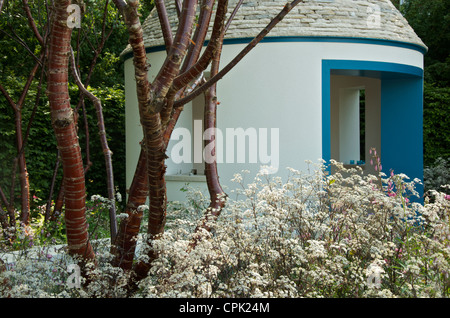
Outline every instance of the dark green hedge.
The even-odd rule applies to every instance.
[[[424,164],[427,166],[433,164],[438,157],[450,158],[450,87],[437,87],[433,85],[425,83],[424,90],[424,122],[423,126],[424,134]]]
[[[30,135],[25,150],[27,167],[29,175],[31,195],[46,200],[48,196],[57,155],[56,143],[53,129],[51,125],[49,109],[44,87],[43,93],[30,131]],[[121,193],[125,193],[125,127],[124,92],[121,83],[111,87],[95,88],[88,88],[101,99],[107,134],[108,144],[113,153],[113,162],[115,183]],[[14,160],[17,154],[15,137],[14,113],[4,98],[0,98],[0,185],[8,195],[11,185],[11,177]],[[97,194],[107,196],[105,165],[102,149],[98,134],[97,121],[95,110],[91,102],[86,99],[86,104],[90,141],[89,145],[91,160],[93,164],[86,176],[87,191],[88,195]],[[23,131],[25,131],[34,106],[34,99],[37,83],[34,82],[22,112]],[[9,93],[13,96],[17,96],[19,92],[15,92],[11,87],[17,87],[18,91],[23,85],[24,79],[17,77],[11,77],[5,86],[9,87]],[[80,110],[79,128],[80,144],[85,158],[86,141],[83,117]],[[78,98],[78,88],[72,84],[70,90],[72,104],[76,105]],[[16,197],[20,197],[18,176],[16,176]],[[56,191],[59,187],[62,172],[60,168]]]

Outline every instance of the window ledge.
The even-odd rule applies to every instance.
[[[170,181],[187,182],[206,182],[206,176],[204,175],[183,175],[179,174],[181,175],[166,175],[165,178],[166,181]]]
[[[344,168],[351,169],[349,168],[362,167],[360,168],[365,169],[365,164],[344,164]]]

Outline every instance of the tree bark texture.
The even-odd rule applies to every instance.
[[[80,256],[87,261],[94,260],[95,256],[89,240],[88,229],[85,213],[85,202],[86,198],[84,169],[74,116],[70,101],[68,89],[68,72],[72,30],[67,25],[67,8],[71,0],[56,0],[54,4],[54,19],[51,30],[49,42],[48,71],[48,82],[47,93],[49,99],[52,123],[55,133],[58,148],[60,152],[63,171],[65,195],[65,218],[68,247],[70,254]]]
[[[114,256],[113,265],[121,268],[125,270],[131,270],[135,254],[136,245],[143,215],[143,210],[141,206],[145,205],[148,195],[148,183],[146,157],[147,157],[143,149],[141,151],[132,183],[130,187],[125,213],[129,216],[121,222],[119,227],[115,244],[112,245],[111,252]]]
[[[70,56],[73,76],[77,85],[82,93],[88,97],[95,106],[97,117],[97,123],[99,131],[100,140],[105,160],[107,180],[107,189],[110,208],[109,206],[110,220],[110,230],[111,242],[114,242],[117,234],[116,212],[115,197],[114,181],[112,161],[112,152],[108,145],[106,134],[106,129],[104,123],[103,111],[100,99],[86,89],[80,79],[75,62],[75,57],[71,48]]]
[[[205,103],[204,112],[204,130],[206,137],[204,142],[206,158],[205,159],[205,172],[208,190],[210,197],[210,205],[206,210],[195,231],[192,242],[190,244],[191,249],[195,247],[199,240],[201,240],[200,230],[211,231],[210,224],[216,220],[225,206],[227,197],[220,184],[216,156],[216,131],[217,107],[218,103],[217,98],[217,83],[215,83],[205,91],[204,96]],[[219,44],[215,51],[211,65],[211,71],[210,76],[215,76],[219,70],[223,39],[225,32],[222,32],[218,40]]]

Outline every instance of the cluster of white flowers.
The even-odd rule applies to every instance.
[[[103,205],[108,208],[112,207],[115,203],[114,201],[97,194],[91,196],[91,201],[94,202],[99,202]],[[122,198],[120,193],[117,192],[116,194],[116,198],[118,202],[121,202]]]
[[[290,178],[283,183],[280,179],[257,176],[254,182],[235,190],[236,200],[229,199],[225,209],[210,233],[204,233],[205,237],[193,252],[187,252],[192,232],[173,227],[159,243],[160,257],[153,265],[153,275],[141,285],[153,297],[207,296],[214,297],[422,297],[449,296],[450,244],[449,217],[450,205],[444,194],[436,192],[431,203],[427,201],[423,204],[414,202],[415,186],[420,180],[411,181],[403,174],[387,176],[367,176],[357,169],[345,169],[341,164],[333,162],[333,174],[328,174],[321,163],[306,174],[292,169]],[[389,191],[393,182],[398,190],[394,196]],[[243,184],[243,177],[239,173],[233,180]]]
[[[96,250],[97,262],[96,266],[87,263],[86,272],[91,281],[86,288],[81,288],[86,280],[81,274],[71,270],[71,266],[81,264],[79,260],[70,256],[65,247],[51,248],[36,247],[32,249],[19,251],[14,253],[0,254],[0,259],[7,260],[7,270],[0,272],[0,297],[37,298],[69,298],[110,297],[126,297],[125,287],[128,281],[129,274],[125,274],[122,270],[111,265],[112,256],[109,252],[109,240],[99,240],[91,243]],[[70,285],[71,280],[79,280],[80,284]]]
[[[339,162],[332,162],[331,173],[321,162],[305,172],[289,169],[290,175],[287,181],[258,174],[252,183],[244,185],[242,175],[236,175],[234,180],[242,185],[232,192],[220,217],[210,226],[212,230],[195,233],[197,246],[190,248],[198,222],[209,201],[199,191],[189,192],[189,205],[175,204],[169,207],[165,234],[150,243],[159,256],[153,261],[149,276],[141,281],[135,297],[448,297],[450,280],[450,201],[445,193],[435,191],[432,198],[422,203],[414,202],[418,180],[410,180],[404,175],[365,175],[361,169],[346,169]],[[127,275],[109,265],[107,257],[92,272],[96,280],[88,289],[76,290],[59,285],[55,288],[43,287],[28,274],[9,271],[0,274],[0,281],[7,280],[0,291],[0,296],[24,293],[37,297],[43,293],[57,297],[124,297]],[[140,252],[145,255],[145,246]]]

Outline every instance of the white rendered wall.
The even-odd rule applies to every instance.
[[[267,139],[271,139],[271,128],[279,131],[279,154],[272,161],[278,165],[278,176],[287,177],[286,167],[301,169],[306,167],[305,160],[317,161],[322,155],[321,135],[322,127],[322,87],[321,68],[323,59],[374,61],[404,64],[423,68],[423,55],[418,51],[405,48],[390,46],[352,43],[298,42],[280,42],[278,43],[261,43],[252,51],[228,74],[219,82],[217,94],[219,102],[217,124],[219,129],[225,134],[227,128],[231,129],[242,128],[267,129]],[[131,183],[132,178],[139,153],[139,142],[142,137],[142,129],[139,123],[132,60],[125,61],[127,168],[127,185]],[[230,181],[234,174],[245,169],[251,172],[248,181],[259,171],[260,163],[249,163],[249,157],[247,152],[245,163],[228,163],[224,152],[223,161],[218,168],[221,182],[228,190],[237,186]],[[244,48],[245,44],[224,45],[221,64],[222,67]],[[149,60],[152,67],[149,72],[149,79],[153,79],[165,56],[165,52],[149,53]],[[192,116],[188,103],[176,127],[184,127],[192,129]],[[168,174],[177,174],[180,170],[184,173],[189,170],[190,165],[175,165],[167,159]],[[172,194],[173,186],[168,184],[169,192],[169,200],[181,196]],[[167,155],[171,155],[171,148],[177,140],[171,142]],[[175,184],[175,190],[184,184],[185,178],[181,183]],[[253,149],[260,149],[258,144]]]
[[[360,99],[360,90],[357,88],[341,88],[339,94],[339,152],[340,154],[339,158],[341,162],[357,164],[355,163],[360,160],[360,113],[359,109]]]

